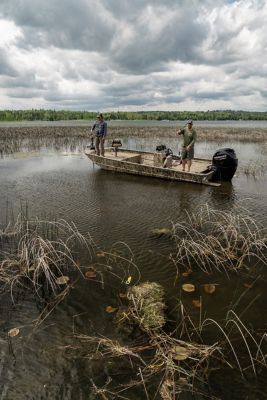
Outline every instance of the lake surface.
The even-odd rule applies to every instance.
[[[94,121],[82,120],[71,120],[67,121],[31,121],[9,122],[0,122],[0,127],[14,127],[55,126],[91,126]],[[194,121],[194,126],[205,127],[214,127],[237,128],[267,128],[267,121],[256,121],[258,120],[245,121],[241,120],[237,121],[231,121],[228,120],[224,121]],[[109,126],[128,127],[143,127],[150,126],[165,127],[163,126],[170,127],[175,126],[175,127],[184,125],[187,121],[174,121],[164,120],[160,121],[152,120],[113,120],[108,122]]]
[[[205,283],[216,284],[216,292],[213,296],[203,295],[203,316],[223,321],[228,311],[233,308],[247,327],[257,334],[267,332],[266,303],[267,299],[266,284],[267,276],[266,265],[259,264],[250,270],[228,275],[215,271],[208,275],[197,269],[189,278],[176,278],[176,271],[168,256],[175,251],[173,242],[167,237],[156,238],[151,235],[153,229],[168,228],[185,218],[185,213],[195,213],[206,203],[210,208],[223,211],[232,211],[239,207],[245,208],[260,226],[266,227],[267,217],[267,197],[266,174],[245,175],[242,168],[249,163],[266,164],[267,156],[260,144],[200,142],[196,147],[196,156],[211,157],[218,148],[233,147],[239,160],[239,168],[231,183],[225,183],[219,188],[187,183],[177,183],[149,178],[106,172],[93,165],[82,152],[87,142],[77,141],[76,146],[66,143],[56,150],[46,142],[41,147],[25,146],[19,152],[0,158],[0,228],[4,227],[11,212],[15,217],[26,204],[30,217],[65,219],[69,222],[73,221],[82,234],[89,233],[100,250],[109,251],[114,246],[126,257],[133,258],[140,271],[142,281],[155,281],[163,285],[166,293],[166,301],[169,317],[175,319],[177,303],[180,299],[191,317],[198,319],[199,311],[192,306],[192,296],[181,291],[181,284],[189,281],[196,285],[198,294]],[[75,345],[73,333],[115,337],[113,316],[105,312],[106,305],[117,306],[121,282],[116,281],[104,286],[94,281],[80,279],[75,282],[69,295],[36,331],[32,331],[32,321],[40,315],[32,294],[20,295],[16,300],[16,306],[11,302],[9,296],[2,294],[0,309],[1,348],[0,377],[1,386],[0,399],[90,399],[99,398],[92,392],[92,380],[103,386],[110,375],[117,385],[125,380],[123,367],[110,365],[104,361],[94,365],[89,360],[66,357],[66,347]],[[257,379],[242,380],[237,373],[228,376],[226,372],[212,374],[210,380],[211,393],[223,399],[266,399],[266,373],[262,372]],[[123,145],[132,149],[154,150],[161,138],[151,139],[127,137]],[[20,327],[20,336],[7,340],[7,331],[14,327]],[[180,399],[201,399],[205,397],[186,393]],[[176,139],[169,138],[167,146],[178,150]],[[94,261],[81,255],[83,265],[91,265]],[[147,398],[134,390],[129,396],[133,398]],[[248,290],[246,285],[252,281],[256,283]],[[229,385],[229,376],[234,380],[234,385]]]

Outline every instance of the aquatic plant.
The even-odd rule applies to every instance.
[[[184,221],[173,223],[173,235],[176,245],[176,252],[172,255],[172,259],[178,272],[180,267],[183,266],[190,270],[194,268],[201,268],[204,272],[209,273],[215,269],[220,271],[235,270],[243,268],[248,268],[251,263],[255,264],[259,261],[265,265],[267,264],[267,246],[266,229],[260,227],[252,217],[247,214],[245,210],[227,211],[221,211],[212,209],[208,205],[200,206],[197,212],[191,213],[185,212],[186,218]]]
[[[252,161],[252,160],[242,167],[241,165],[240,171],[244,173],[247,176],[252,176],[256,179],[262,176],[266,173],[266,163],[262,160]]]
[[[0,241],[1,245],[0,258],[0,284],[6,289],[10,290],[12,297],[13,290],[22,285],[28,286],[32,286],[38,296],[42,296],[43,291],[54,298],[72,283],[66,278],[66,272],[80,271],[79,265],[75,259],[75,251],[79,245],[87,250],[90,257],[94,251],[91,238],[81,235],[74,224],[69,224],[66,220],[52,221],[46,221],[37,219],[31,220],[20,215],[13,225],[9,224],[0,232]]]

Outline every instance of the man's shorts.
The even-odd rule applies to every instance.
[[[181,157],[182,160],[188,159],[186,160],[192,160],[194,157],[194,145],[192,148],[191,146],[189,150],[185,149],[187,148],[182,148]]]

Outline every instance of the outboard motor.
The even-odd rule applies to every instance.
[[[214,172],[212,179],[212,180],[217,181],[223,181],[230,182],[236,171],[238,163],[238,159],[237,158],[234,150],[230,148],[224,148],[224,149],[217,150],[212,159],[212,164],[211,168]]]

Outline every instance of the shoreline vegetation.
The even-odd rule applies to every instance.
[[[0,127],[0,141],[7,141],[19,139],[48,137],[55,138],[71,138],[90,139],[91,135],[91,125],[89,121],[88,127],[74,126],[54,126],[16,127]],[[216,127],[196,127],[199,140],[219,141],[217,140],[228,141],[257,142],[265,142],[267,139],[267,128]],[[176,137],[179,126],[175,127],[161,127],[157,126],[141,127],[131,127],[111,126],[108,128],[109,132],[109,138],[112,139],[116,137],[122,138],[126,136],[143,137]]]
[[[219,110],[197,111],[132,111],[117,111],[105,112],[105,120],[155,120],[159,121],[166,120],[174,121],[178,120],[183,121],[190,119],[198,120],[219,121],[231,120],[235,121],[242,120],[248,121],[249,120],[267,120],[267,111],[261,112],[236,110]],[[0,121],[6,122],[9,121],[49,121],[72,120],[94,120],[98,112],[86,111],[56,110],[34,109],[30,110],[0,110]]]

